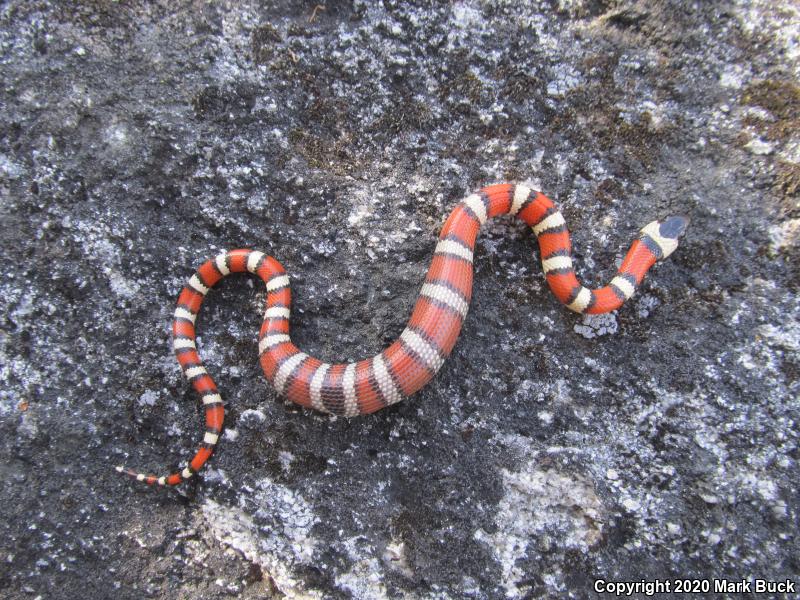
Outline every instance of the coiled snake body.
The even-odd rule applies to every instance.
[[[550,199],[524,185],[502,184],[489,186],[465,198],[451,212],[442,229],[432,262],[407,326],[398,339],[378,355],[355,363],[329,364],[305,354],[291,342],[289,323],[291,295],[287,273],[277,260],[258,251],[242,249],[225,252],[202,264],[180,293],[173,320],[174,350],[185,375],[200,397],[205,409],[205,433],[198,451],[183,470],[166,476],[147,475],[121,466],[116,470],[151,485],[175,485],[190,478],[210,459],[222,431],[224,410],[222,398],[200,359],[195,342],[195,319],[206,294],[219,280],[232,273],[253,273],[267,283],[267,306],[259,336],[260,365],[278,393],[303,406],[348,417],[377,411],[415,393],[432,379],[454,347],[471,300],[474,246],[480,226],[489,218],[504,214],[516,215],[532,228],[538,240],[544,274],[555,297],[570,309],[580,313],[605,313],[616,309],[632,296],[651,265],[673,253],[689,221],[685,216],[673,216],[646,225],[631,246],[616,275],[607,286],[592,290],[579,284],[572,265],[570,237],[563,216]]]

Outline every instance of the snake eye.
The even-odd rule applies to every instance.
[[[690,222],[689,218],[683,215],[674,215],[666,218],[659,226],[659,234],[666,238],[676,239],[684,233]]]

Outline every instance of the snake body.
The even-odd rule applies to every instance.
[[[502,184],[488,186],[462,200],[452,211],[443,226],[427,275],[407,326],[396,341],[374,357],[352,363],[330,364],[305,354],[291,342],[289,325],[291,296],[288,274],[276,259],[256,250],[239,249],[222,253],[201,265],[180,293],[173,321],[174,351],[187,379],[200,397],[205,410],[205,430],[202,443],[188,465],[180,471],[164,476],[149,475],[119,466],[116,470],[151,485],[175,485],[191,478],[211,457],[223,429],[224,402],[198,354],[195,338],[195,320],[206,294],[218,281],[233,273],[255,273],[267,287],[266,309],[259,336],[260,363],[265,374],[278,393],[303,406],[347,417],[370,413],[396,403],[419,390],[432,379],[454,347],[471,300],[474,247],[479,228],[487,219],[504,214],[514,215],[530,226],[537,237],[546,281],[558,300],[577,313],[605,313],[619,308],[633,294],[651,266],[673,253],[689,221],[685,216],[672,216],[643,227],[608,286],[592,290],[580,284],[573,269],[570,237],[563,216],[550,199],[524,185]]]

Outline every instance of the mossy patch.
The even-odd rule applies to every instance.
[[[550,127],[568,137],[575,147],[584,150],[600,148],[603,152],[624,157],[619,167],[626,172],[637,163],[648,170],[656,163],[662,150],[674,135],[679,125],[675,122],[656,119],[647,109],[623,116],[619,102],[625,95],[614,80],[621,58],[621,52],[593,53],[582,61],[582,70],[588,81],[567,92],[558,111],[552,111],[550,118]],[[668,98],[672,80],[671,74],[666,65],[660,65],[660,78],[653,84],[664,88],[664,95]]]
[[[768,79],[751,84],[744,91],[742,100],[745,105],[758,106],[768,111],[774,119],[770,120],[751,115],[744,120],[745,124],[754,128],[766,139],[776,142],[783,142],[800,133],[800,86],[792,82],[780,80]],[[779,161],[775,169],[774,190],[781,197],[784,211],[791,217],[796,217],[800,212],[800,165],[786,161]]]
[[[635,120],[626,120],[620,113],[619,109],[609,96],[601,92],[597,85],[574,90],[568,94],[570,108],[553,115],[552,127],[566,133],[580,147],[591,147],[596,144],[604,151],[610,152],[616,149],[623,149],[628,158],[639,162],[648,169],[654,164],[665,142],[674,130],[674,125],[661,124],[657,126],[653,121],[652,115],[647,111],[641,112]]]
[[[780,161],[777,166],[777,170],[774,184],[775,190],[781,197],[783,201],[783,208],[789,218],[796,218],[800,217],[800,165],[785,161]]]
[[[745,105],[758,106],[767,110],[773,115],[775,121],[770,121],[751,116],[746,119],[745,123],[758,129],[765,138],[775,141],[783,141],[800,130],[800,86],[788,81],[772,80],[764,80],[750,85],[744,91],[742,100]]]
[[[510,72],[506,72],[506,70],[500,70],[497,79],[504,82],[502,88],[502,95],[509,98],[515,102],[521,103],[539,96],[544,86],[543,79],[520,70],[514,70]]]
[[[238,83],[222,87],[215,85],[210,85],[199,91],[192,99],[191,103],[197,118],[204,119],[227,119],[232,115],[240,117],[250,113],[255,105],[257,92],[253,85],[246,83]]]
[[[256,64],[268,64],[272,60],[276,53],[276,47],[282,40],[281,36],[277,29],[272,25],[268,23],[255,28],[251,36],[251,48],[253,60]]]
[[[465,97],[473,102],[478,102],[481,98],[483,91],[483,84],[476,74],[471,71],[464,71],[453,83],[451,87],[452,91]]]
[[[477,103],[485,92],[485,86],[476,72],[475,57],[466,48],[461,48],[445,55],[438,93],[440,99],[444,102],[459,102],[465,99]]]
[[[288,140],[298,150],[312,168],[321,169],[345,176],[351,172],[350,162],[352,158],[350,148],[353,140],[350,134],[334,139],[319,137],[299,128],[295,128],[289,132]]]
[[[383,132],[392,135],[402,134],[411,131],[419,130],[428,125],[432,122],[433,118],[430,108],[426,103],[413,99],[407,99],[398,103],[390,109],[386,110],[382,116],[372,123],[371,128],[378,132]]]
[[[596,190],[596,198],[601,201],[605,205],[611,205],[615,200],[624,197],[625,191],[621,184],[616,179],[606,178],[600,182]]]

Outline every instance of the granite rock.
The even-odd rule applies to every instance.
[[[687,578],[800,578],[798,527],[800,207],[800,13],[792,0],[670,1],[559,0],[486,2],[244,2],[11,0],[0,7],[0,214],[4,276],[0,284],[0,562],[0,588],[5,598],[595,598],[594,582]],[[227,401],[227,428],[218,452],[199,480],[174,490],[150,490],[116,475],[119,462],[160,473],[185,462],[201,434],[201,412],[171,353],[169,327],[176,294],[195,266],[222,248],[257,247],[284,263],[293,281],[293,337],[305,351],[328,360],[355,360],[378,352],[402,331],[432,255],[439,226],[458,199],[484,184],[506,180],[528,182],[560,202],[572,231],[578,274],[591,286],[607,281],[639,226],[670,213],[687,214],[693,222],[679,251],[653,271],[634,298],[614,315],[587,320],[560,307],[544,285],[534,239],[521,223],[498,218],[479,236],[473,304],[454,352],[433,382],[413,398],[374,415],[350,420],[319,415],[286,403],[265,383],[255,355],[264,288],[246,277],[230,278],[209,296],[199,323],[201,353]]]

